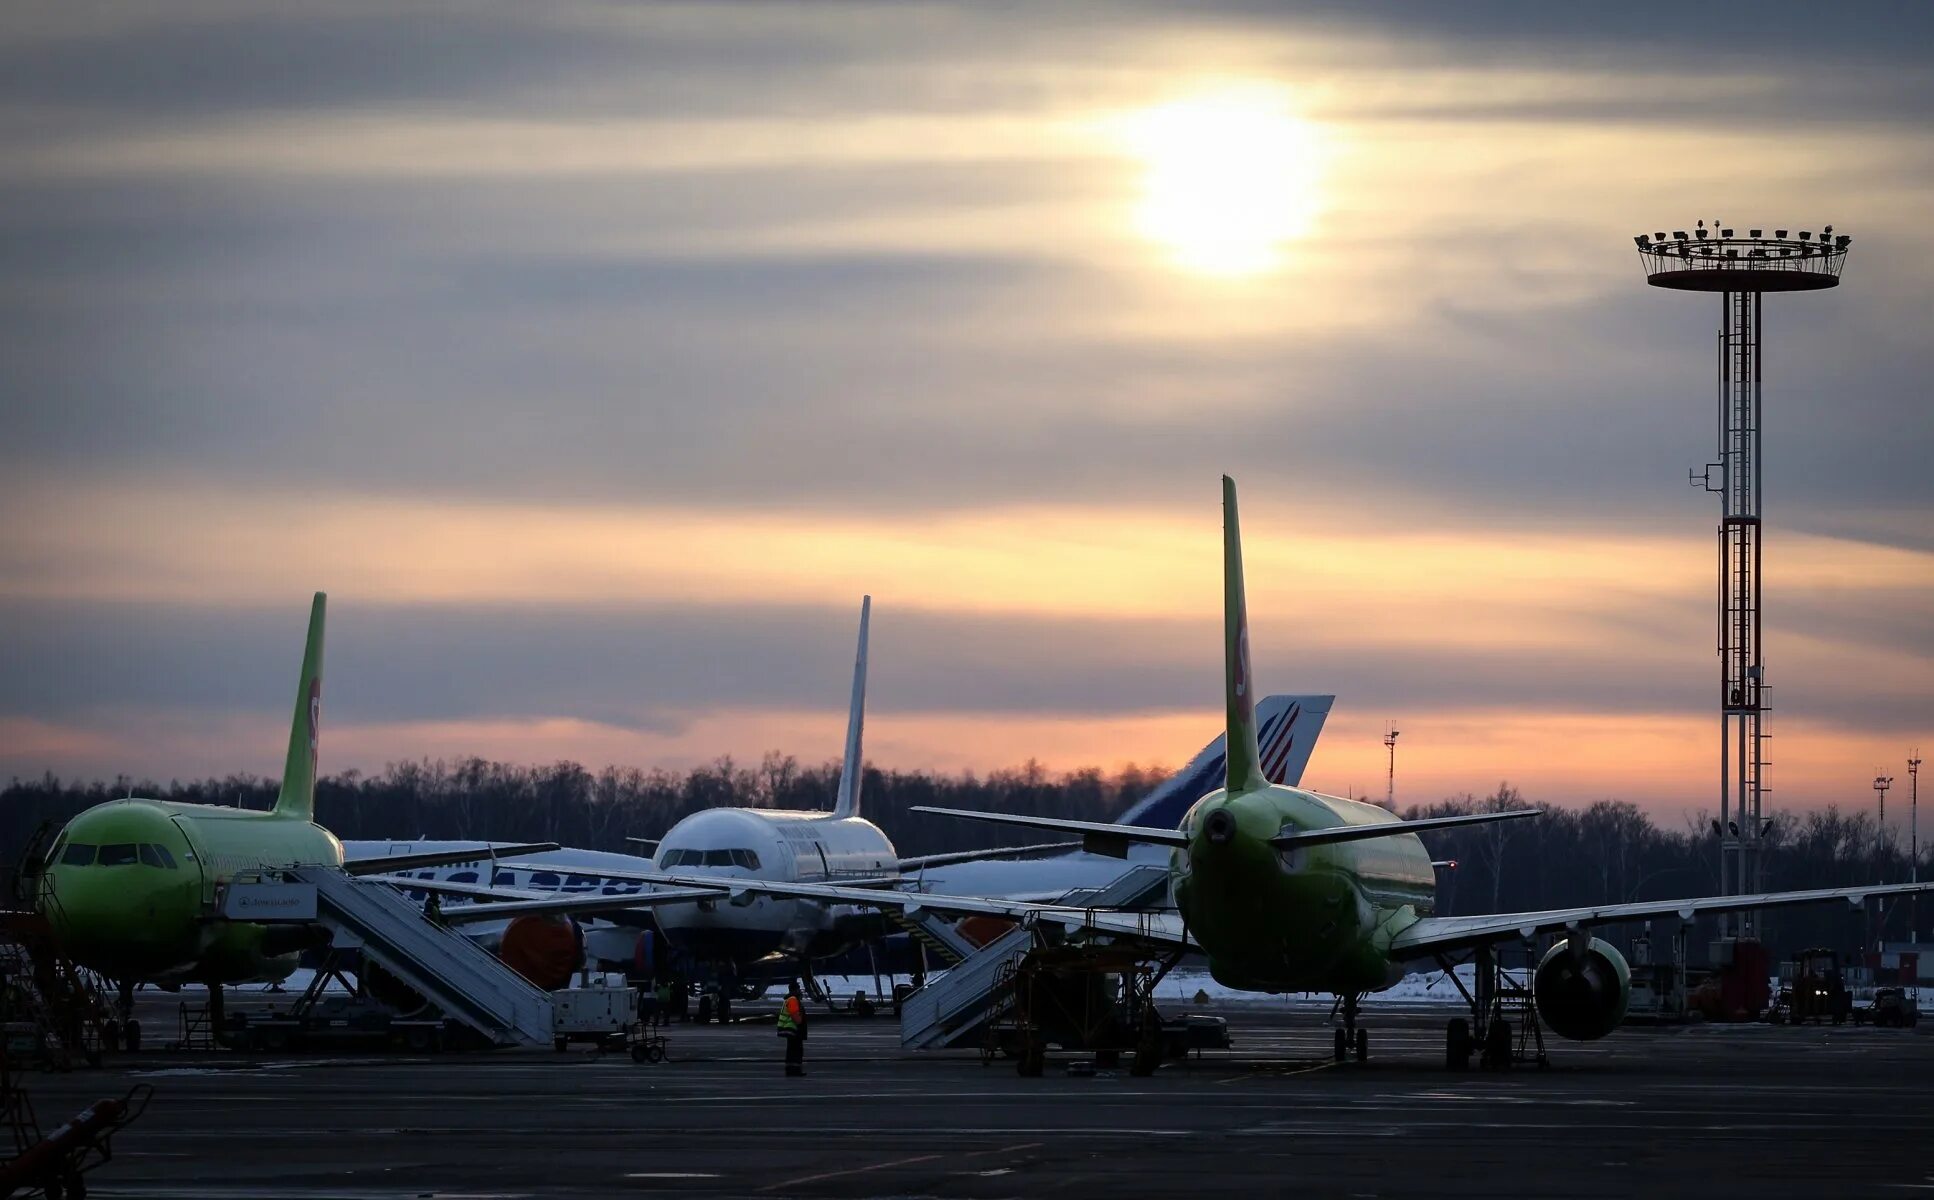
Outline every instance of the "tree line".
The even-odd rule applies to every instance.
[[[595,772],[571,761],[532,766],[473,759],[397,762],[372,775],[351,771],[317,781],[317,819],[344,839],[552,841],[569,846],[625,852],[627,837],[658,838],[685,816],[710,807],[830,808],[840,764],[803,764],[793,757],[769,752],[754,766],[726,758],[685,771],[608,766]],[[1439,873],[1438,911],[1447,915],[1530,910],[1711,894],[1719,891],[1716,835],[1704,815],[1687,818],[1681,828],[1662,827],[1632,803],[1607,799],[1574,809],[1541,804],[1502,784],[1486,797],[1468,793],[1403,811],[1410,818],[1536,807],[1543,817],[1433,832],[1424,836],[1434,858],[1456,862]],[[914,806],[945,806],[1104,821],[1117,817],[1169,776],[1164,768],[1127,765],[1111,773],[1096,768],[1054,773],[1033,762],[982,774],[865,770],[863,809],[907,856],[1048,840],[1037,833],[912,812]],[[1909,878],[1906,847],[1880,833],[1872,815],[1828,809],[1780,816],[1771,830],[1764,885],[1770,890],[1842,886]],[[0,794],[0,856],[11,867],[42,825],[57,826],[87,807],[127,795],[266,810],[273,804],[279,782],[247,774],[161,784],[151,780],[64,781],[50,774],[34,780],[14,779]],[[1782,953],[1814,944],[1852,950],[1880,935],[1875,915],[1836,905],[1765,913],[1765,937]],[[1901,900],[1886,915],[1887,938],[1907,941],[1911,905]],[[1923,935],[1934,920],[1934,897],[1919,915]],[[1693,937],[1696,962],[1711,931],[1703,927]]]

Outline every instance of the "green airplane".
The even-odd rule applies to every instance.
[[[1532,973],[1537,1012],[1556,1034],[1576,1041],[1605,1037],[1622,1022],[1631,991],[1628,965],[1615,947],[1590,935],[1594,926],[1647,919],[1834,902],[1863,904],[1866,898],[1934,890],[1934,882],[1613,904],[1536,912],[1454,917],[1434,916],[1435,867],[1418,834],[1428,830],[1538,816],[1535,809],[1403,821],[1377,806],[1268,782],[1259,768],[1236,490],[1224,476],[1226,786],[1201,797],[1174,831],[1053,818],[923,807],[919,811],[1074,834],[1093,852],[1123,855],[1131,842],[1169,846],[1173,912],[1110,912],[992,899],[734,879],[732,891],[969,915],[999,916],[1139,944],[1162,956],[1201,952],[1218,982],[1246,991],[1335,993],[1345,1023],[1335,1033],[1336,1057],[1368,1057],[1367,1033],[1357,1025],[1362,997],[1387,988],[1412,971],[1475,958],[1479,967],[1470,1015],[1447,1026],[1447,1062],[1466,1063],[1474,1049],[1498,1050],[1496,946],[1560,934]],[[672,885],[705,886],[703,877],[650,872],[637,878]]]
[[[77,815],[60,831],[36,872],[35,909],[47,919],[64,954],[120,985],[123,1040],[132,1048],[139,1045],[139,1026],[130,1019],[133,991],[138,982],[207,984],[217,1012],[223,984],[281,981],[295,969],[302,951],[328,944],[328,930],[316,924],[259,924],[220,916],[222,891],[238,876],[281,867],[324,865],[367,874],[555,848],[554,844],[477,845],[439,852],[364,859],[345,865],[339,839],[314,820],[326,597],[319,591],[313,601],[285,766],[276,805],[268,812],[131,797],[100,804]]]

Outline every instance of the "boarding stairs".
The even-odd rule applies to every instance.
[[[940,1049],[975,1043],[990,1021],[997,1019],[1012,1002],[1012,990],[1001,986],[1036,944],[1035,930],[1018,925],[1000,937],[960,958],[953,966],[901,1001],[902,1049],[915,1050]],[[1102,888],[1073,891],[1055,902],[1058,906],[1130,911],[1166,893],[1168,868],[1159,864],[1138,864]]]
[[[470,939],[434,922],[388,883],[355,878],[333,867],[311,866],[281,870],[250,887],[288,890],[287,915],[255,915],[278,908],[272,890],[260,893],[247,919],[261,921],[316,921],[331,930],[333,949],[359,949],[364,959],[399,979],[448,1016],[497,1045],[549,1045],[554,1039],[552,998]],[[313,907],[307,905],[305,892],[313,895]]]
[[[911,912],[900,909],[888,909],[886,914],[893,923],[903,929],[952,968],[976,954],[980,947],[959,932],[955,921],[943,915],[923,909]]]

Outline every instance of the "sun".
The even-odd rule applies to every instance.
[[[1144,166],[1142,194],[1134,216],[1138,232],[1165,248],[1177,266],[1205,275],[1232,277],[1260,275],[1281,266],[1285,245],[1308,234],[1319,211],[1323,150],[1317,128],[1295,113],[1285,88],[1258,84],[1219,86],[1132,114],[1122,124],[1123,144]]]

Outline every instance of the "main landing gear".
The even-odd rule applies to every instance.
[[[132,980],[122,980],[118,986],[116,1016],[105,1023],[102,1032],[102,1040],[109,1050],[124,1049],[131,1053],[138,1053],[141,1047],[141,1025],[132,1015],[136,983]]]
[[[1455,1017],[1446,1024],[1446,1067],[1456,1072],[1469,1069],[1474,1052],[1484,1070],[1504,1070],[1520,1062],[1535,1062],[1540,1068],[1549,1066],[1530,986],[1519,982],[1501,967],[1495,947],[1486,944],[1475,949],[1475,992],[1466,990],[1457,975],[1454,964],[1440,956],[1439,961],[1470,1007],[1470,1018]]]
[[[1366,1063],[1368,1056],[1368,1032],[1357,1025],[1361,993],[1348,993],[1339,996],[1338,1005],[1345,1024],[1334,1031],[1334,1060],[1339,1063],[1345,1062],[1352,1054],[1358,1063]]]

